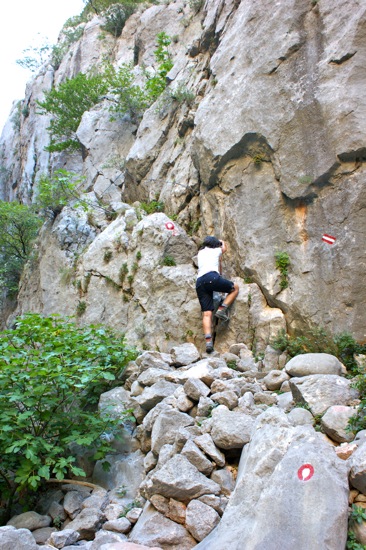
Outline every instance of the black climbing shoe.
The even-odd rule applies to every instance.
[[[214,349],[212,341],[206,343],[206,353],[210,354],[211,353],[215,350]]]

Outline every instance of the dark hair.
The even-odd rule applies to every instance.
[[[222,246],[222,242],[218,239],[215,237],[211,236],[207,236],[204,240],[201,246],[200,245],[200,250],[207,247],[208,248],[218,248]]]

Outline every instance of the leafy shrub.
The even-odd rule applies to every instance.
[[[281,289],[284,289],[288,287],[288,268],[290,264],[289,256],[287,252],[280,252],[280,251],[275,253],[275,262],[276,268],[280,271],[281,275],[280,285]]]
[[[166,76],[173,66],[172,58],[168,50],[171,40],[165,32],[162,32],[157,35],[157,47],[154,53],[156,62],[158,63],[158,67],[154,76],[148,78],[146,85],[146,91],[151,103],[157,99],[166,88]]]
[[[44,149],[50,152],[62,151],[69,148],[75,150],[80,149],[80,143],[76,136],[76,132],[81,120],[83,113],[87,111],[100,102],[102,98],[108,89],[108,84],[105,78],[101,75],[92,75],[88,76],[80,72],[77,76],[71,79],[67,79],[56,88],[53,88],[49,91],[45,92],[45,97],[43,101],[37,101],[37,104],[40,109],[40,114],[49,114],[53,117],[48,128],[50,135],[50,145]]]
[[[80,204],[79,195],[77,188],[79,184],[83,181],[83,178],[78,178],[77,174],[71,173],[61,169],[57,171],[50,177],[42,175],[37,183],[37,195],[35,201],[35,206],[39,211],[43,211],[48,216],[54,217],[61,212],[62,208],[72,201],[78,201],[77,204]]]
[[[148,214],[152,214],[156,212],[163,212],[164,210],[164,203],[161,201],[155,200],[151,200],[153,201],[147,202],[149,203],[143,202],[140,203],[141,208]]]
[[[85,312],[87,307],[87,303],[84,301],[79,301],[76,308],[76,313],[78,317],[81,317]]]
[[[39,46],[35,46],[27,48],[22,51],[23,56],[21,59],[17,59],[16,62],[19,66],[25,69],[29,70],[33,73],[39,70],[39,69],[47,60],[52,50],[52,46],[46,42],[45,42]]]
[[[176,266],[176,262],[174,258],[172,256],[168,255],[165,255],[162,261],[162,265],[165,266]]]
[[[59,480],[70,474],[85,476],[83,470],[75,466],[75,460],[70,451],[69,444],[74,443],[93,450],[95,459],[102,459],[110,449],[110,443],[100,436],[106,431],[115,433],[121,420],[114,420],[104,411],[102,416],[98,411],[96,405],[100,393],[116,385],[128,361],[136,355],[125,346],[124,338],[109,329],[98,326],[79,328],[72,322],[55,316],[43,317],[37,314],[30,314],[16,320],[16,329],[0,332],[0,397],[1,401],[0,420],[2,428],[0,435],[0,451],[2,459],[0,467],[0,478],[1,492],[9,497],[9,506],[15,493],[28,488],[37,489],[41,483],[54,475]]]
[[[33,243],[42,222],[32,209],[27,206],[12,202],[11,203],[0,201],[0,257],[1,261],[0,270],[0,279],[2,287],[6,289],[10,297],[14,297],[17,293],[19,280],[25,263],[30,257]]]
[[[119,37],[121,34],[124,27],[125,23],[130,16],[136,11],[136,4],[126,2],[122,5],[117,3],[109,7],[104,14],[106,22],[102,28],[107,32],[111,33],[115,37]]]

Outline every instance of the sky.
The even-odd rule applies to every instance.
[[[20,100],[24,98],[26,82],[33,76],[30,70],[23,68],[16,64],[16,60],[24,57],[23,49],[34,46],[38,47],[45,42],[55,45],[59,33],[66,20],[70,17],[80,14],[85,4],[82,0],[6,0],[1,5],[2,25],[0,36],[0,73],[1,77],[0,96],[0,134],[9,114],[14,100]]]

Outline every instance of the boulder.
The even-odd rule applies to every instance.
[[[156,383],[149,387],[146,387],[140,395],[135,398],[138,403],[144,410],[148,411],[155,407],[156,405],[166,397],[173,395],[178,386],[178,385],[168,381],[164,380],[158,380]]]
[[[319,374],[306,376],[299,378],[293,378],[289,380],[291,391],[296,403],[303,403],[308,405],[313,415],[323,414],[329,407],[335,405],[350,405],[354,404],[354,400],[358,398],[358,392],[351,385],[351,381],[337,375],[325,375]]]
[[[225,456],[216,446],[213,441],[211,436],[207,433],[194,438],[194,441],[199,448],[215,462],[218,467],[223,467],[225,464]]]
[[[38,529],[37,529],[31,532],[37,544],[42,545],[44,545],[54,531],[55,531],[55,527],[46,527]]]
[[[307,410],[303,408],[299,407],[295,407],[286,415],[291,424],[295,426],[308,425],[314,425],[315,421],[313,415]]]
[[[162,412],[155,421],[152,429],[151,438],[151,448],[154,453],[158,455],[162,446],[166,444],[173,444],[175,440],[179,428],[194,425],[194,419],[188,415],[177,410],[172,410],[170,411]]]
[[[350,482],[352,486],[360,491],[361,493],[366,494],[366,442],[364,442],[355,450],[349,459],[348,464],[350,469],[349,476]]]
[[[77,542],[80,538],[79,532],[72,529],[67,528],[61,531],[57,531],[53,532],[47,542],[50,545],[60,549],[66,546],[72,545]]]
[[[152,495],[157,494],[184,502],[191,500],[205,494],[220,494],[220,486],[202,474],[198,470],[188,459],[181,455],[174,455],[160,470],[150,473],[140,486],[141,494],[149,499]]]
[[[187,505],[186,518],[186,525],[187,529],[196,540],[200,541],[204,539],[220,521],[220,516],[214,509],[198,500],[193,500]]]
[[[97,532],[93,542],[91,542],[89,547],[86,547],[86,550],[99,550],[104,549],[104,545],[111,545],[114,549],[118,544],[123,543],[127,540],[127,536],[123,534],[115,532],[109,531],[101,530]],[[77,550],[78,546],[74,546],[76,547],[72,547],[72,550]]]
[[[79,539],[93,540],[97,531],[101,528],[102,520],[102,514],[99,510],[87,508],[81,511],[79,515],[73,520],[67,524],[67,530],[77,531],[79,534]]]
[[[355,408],[339,405],[334,405],[328,409],[321,419],[321,425],[324,431],[331,439],[340,443],[353,441],[354,435],[351,431],[347,431],[347,428],[349,420],[356,412]]]
[[[31,533],[30,530],[23,528],[16,528],[13,526],[7,525],[9,526],[0,527],[0,546],[1,550],[13,550],[17,549],[28,550],[39,550],[39,547]]]
[[[226,450],[233,449],[241,449],[250,439],[254,421],[249,415],[243,413],[230,411],[224,405],[220,405],[212,411],[212,427],[211,436],[216,446],[220,449]]]
[[[84,498],[80,492],[74,491],[70,491],[66,493],[63,504],[64,509],[70,518],[74,519],[81,509]]]
[[[232,550],[242,550],[244,540],[246,550],[252,550],[262,548],[274,549],[313,548],[328,548],[334,550],[344,550],[347,536],[348,508],[348,484],[346,464],[337,457],[332,447],[310,426],[292,426],[288,421],[284,412],[276,408],[270,408],[257,418],[251,441],[245,447],[240,460],[236,486],[219,524],[213,532],[196,546],[197,550],[220,550],[228,548]]]
[[[112,531],[125,534],[131,530],[131,522],[125,517],[120,517],[120,518],[108,521],[103,524],[103,530]]]
[[[213,401],[218,404],[223,405],[224,405],[230,410],[234,409],[238,404],[238,396],[236,392],[231,390],[226,390],[228,391],[213,393],[211,396],[212,401]]]
[[[278,390],[284,382],[290,378],[290,377],[285,371],[281,370],[272,370],[263,378],[263,382],[266,386],[268,390]]]
[[[50,526],[51,522],[51,517],[48,515],[41,515],[33,511],[29,511],[12,517],[7,523],[7,525],[12,526],[18,529],[27,529],[31,531],[41,528]]]
[[[181,455],[186,457],[197,469],[205,475],[209,476],[213,470],[214,466],[212,463],[192,440],[188,440],[181,451]]]
[[[138,376],[137,381],[140,385],[145,386],[151,386],[156,383],[167,374],[167,369],[151,368],[149,368],[145,370]],[[168,369],[171,371],[174,369]]]
[[[186,343],[181,345],[170,348],[170,352],[172,359],[172,361],[175,366],[185,366],[194,363],[200,359],[200,355],[195,345],[191,343]]]
[[[299,377],[319,374],[330,375],[336,375],[340,376],[342,373],[342,364],[335,356],[325,353],[307,353],[305,354],[301,354],[294,357],[285,365],[285,370],[291,377]]]
[[[133,529],[130,535],[130,541],[139,544],[143,544],[149,547],[154,546],[160,547],[164,550],[191,550],[197,543],[183,526],[167,518],[155,510],[151,504],[147,504],[138,522]]]
[[[235,479],[232,470],[228,467],[223,468],[214,471],[211,476],[211,479],[216,482],[220,485],[222,494],[228,496],[231,494],[235,486]]]
[[[206,397],[210,394],[210,389],[202,380],[193,378],[192,379],[188,379],[185,383],[183,387],[186,394],[190,398],[195,401],[199,401],[201,397]]]

